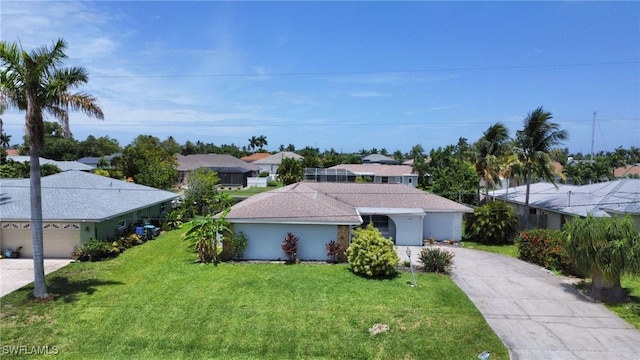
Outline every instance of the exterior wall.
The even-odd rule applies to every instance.
[[[44,222],[43,237],[43,253],[45,258],[70,258],[72,253],[76,247],[80,246],[80,231],[81,224],[68,222],[60,223]],[[3,222],[0,226],[0,247],[3,252],[7,249],[15,250],[22,245],[21,256],[28,258],[33,257],[33,250],[30,226],[30,222]]]
[[[262,178],[258,177],[251,177],[247,179],[247,186],[252,187],[267,187],[267,178],[265,177]]]
[[[402,179],[402,183],[416,188],[418,180],[418,176],[416,175],[413,175],[409,176],[403,176]]]
[[[422,246],[423,222],[422,220],[423,216],[413,215],[390,215],[389,217],[395,225],[395,236],[394,241],[395,245],[414,246]],[[391,228],[391,221],[390,226]]]
[[[313,225],[291,224],[254,224],[234,223],[234,231],[237,233],[242,232],[248,236],[248,244],[244,254],[244,259],[259,260],[284,260],[285,256],[281,247],[283,240],[289,231],[299,238],[297,259],[304,260],[319,260],[324,261],[328,259],[326,252],[326,244],[332,240],[340,239],[340,236],[344,237],[344,230],[338,231],[338,225]]]
[[[433,237],[434,239],[439,241],[452,239],[458,241],[462,240],[462,225],[463,213],[427,213],[423,221],[423,238],[426,239]]]

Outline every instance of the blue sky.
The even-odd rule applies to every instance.
[[[149,1],[44,2],[0,1],[0,36],[3,41],[20,41],[25,50],[48,43],[62,36],[69,44],[67,65],[82,65],[90,72],[90,81],[84,90],[98,97],[106,115],[103,122],[72,113],[70,127],[76,139],[107,135],[126,145],[141,133],[164,139],[171,135],[182,144],[187,140],[246,146],[251,135],[266,135],[270,151],[289,144],[348,152],[372,148],[407,151],[418,143],[427,150],[456,143],[461,136],[474,143],[493,122],[503,122],[514,136],[528,112],[540,106],[553,113],[555,121],[571,135],[565,146],[572,152],[590,152],[593,114],[596,110],[595,151],[640,145],[640,2],[414,2],[167,2]],[[4,114],[5,129],[17,143],[23,134],[24,114],[12,110]]]

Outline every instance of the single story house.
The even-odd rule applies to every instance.
[[[59,168],[62,172],[69,171],[91,171],[95,168],[80,162],[76,161],[59,161],[42,158],[39,158],[40,165],[49,164],[54,165]],[[17,162],[30,162],[30,156],[19,156],[7,156],[7,159]]]
[[[271,260],[285,258],[280,245],[289,231],[299,237],[298,258],[302,260],[327,260],[326,244],[332,240],[348,245],[352,229],[372,223],[387,237],[391,237],[396,246],[421,246],[424,239],[433,238],[437,240],[461,240],[463,214],[473,212],[470,208],[447,199],[403,184],[331,183],[301,182],[256,195],[232,206],[226,217],[235,233],[244,233],[248,238],[248,245],[243,257],[250,259]]]
[[[416,187],[418,180],[418,175],[413,173],[412,167],[407,165],[392,165],[370,164],[341,164],[325,169],[305,169],[304,181],[331,182],[355,182],[357,178],[363,179],[364,181],[379,184],[403,184]]]
[[[283,151],[255,161],[252,163],[260,168],[260,172],[268,172],[271,177],[275,177],[279,166],[284,158],[292,158],[296,160],[300,160],[304,158],[304,157],[293,152]]]
[[[535,227],[553,229],[561,229],[563,225],[569,218],[577,216],[584,217],[589,216],[602,217],[630,215],[640,231],[640,179],[622,179],[586,185],[575,185],[559,184],[555,185],[545,182],[531,184],[529,204],[529,214],[523,214],[526,192],[526,185],[507,188],[489,192],[488,197],[505,201],[513,206],[521,218],[528,215],[530,227]]]
[[[72,252],[83,243],[91,239],[109,240],[114,239],[122,232],[146,220],[153,223],[164,217],[165,213],[171,209],[171,201],[179,197],[175,193],[79,171],[67,171],[41,178],[44,246],[44,256],[50,258],[69,258]],[[31,233],[30,179],[0,179],[0,249],[3,251],[8,248],[13,250],[22,245],[22,255],[28,257],[33,256]]]
[[[260,169],[258,166],[248,163],[228,154],[193,154],[188,156],[177,155],[179,178],[179,183],[186,186],[189,172],[202,168],[209,169],[215,171],[220,179],[220,184],[224,186],[247,187],[248,178],[258,176]]]

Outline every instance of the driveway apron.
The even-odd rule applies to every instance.
[[[33,259],[28,259],[4,259],[0,260],[0,298],[31,283],[34,281],[34,274]],[[72,261],[69,259],[44,259],[44,266],[45,274],[48,274],[61,268],[69,264]]]
[[[455,253],[452,279],[467,295],[483,315],[488,323],[509,350],[512,359],[624,359],[635,360],[640,359],[640,332],[607,309],[604,305],[590,301],[582,295],[571,285],[565,283],[545,269],[507,256],[476,250],[453,247],[445,248]],[[398,252],[402,257],[406,248],[398,247]],[[411,251],[417,255],[421,248],[415,247]]]

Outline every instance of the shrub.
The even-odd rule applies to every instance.
[[[248,244],[248,238],[243,232],[239,232],[241,233],[234,234],[230,241],[231,243],[231,247],[233,254],[234,258],[238,259],[243,257],[243,254]]]
[[[474,213],[469,215],[465,223],[465,238],[470,241],[491,245],[512,243],[514,237],[517,233],[518,218],[513,208],[505,203],[499,201],[495,201],[474,209]]]
[[[296,261],[297,253],[297,247],[299,238],[289,232],[285,238],[281,246],[284,253],[287,258],[288,263],[293,263]]]
[[[370,277],[378,277],[391,276],[396,274],[396,267],[399,262],[398,256],[393,246],[393,242],[382,235],[370,222],[365,229],[360,228],[353,231],[353,239],[347,251],[347,259],[351,269],[354,273]]]
[[[270,172],[268,171],[263,171],[259,173],[258,177],[261,178],[265,178],[270,176]]]
[[[82,245],[82,246],[72,253],[72,259],[79,261],[97,261],[117,256],[120,252],[117,242],[108,242],[95,239],[91,239],[90,241]]]
[[[536,264],[552,270],[560,270],[575,274],[575,271],[568,256],[565,238],[560,230],[536,229],[530,230],[522,231],[516,239],[516,243],[518,248],[518,258],[528,262]]]
[[[454,254],[451,252],[444,249],[436,248],[423,248],[419,254],[418,261],[423,265],[422,270],[425,272],[433,272],[438,273],[449,274],[452,266]]]
[[[121,247],[126,249],[143,243],[142,237],[141,236],[134,233],[132,233],[119,239],[119,244]]]
[[[334,240],[331,240],[330,242],[326,244],[327,256],[331,257],[331,261],[335,263],[344,262],[345,252],[344,246]]]
[[[267,182],[267,186],[270,187],[275,187],[279,186],[279,182],[275,180],[268,180]]]

